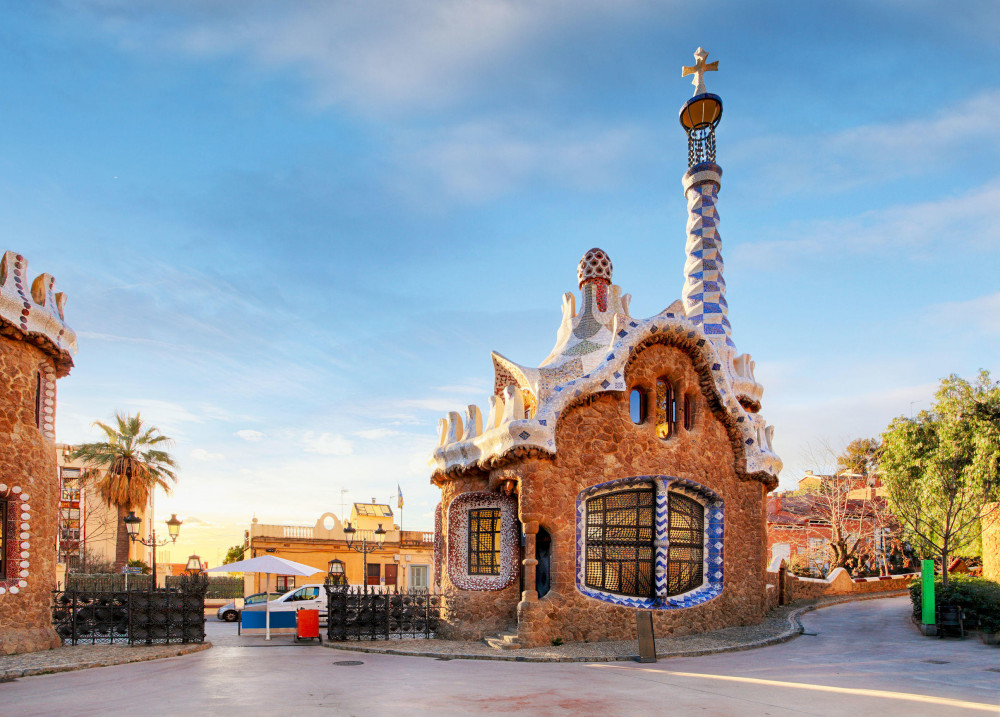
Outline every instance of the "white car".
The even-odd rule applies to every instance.
[[[325,626],[327,617],[327,595],[322,584],[308,584],[287,592],[279,597],[273,598],[269,603],[269,612],[295,611],[302,608],[319,609],[320,626]],[[257,611],[264,611],[266,606],[263,602],[255,605],[244,606],[244,612]]]

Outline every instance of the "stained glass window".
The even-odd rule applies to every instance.
[[[666,439],[672,436],[676,419],[677,407],[672,385],[665,379],[657,379],[656,384],[656,427],[658,438]]]
[[[487,508],[469,510],[469,548],[468,553],[469,567],[468,574],[473,575],[500,575],[501,537],[501,508]]]

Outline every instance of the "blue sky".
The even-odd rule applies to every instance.
[[[220,545],[238,542],[248,521],[310,523],[345,500],[388,499],[399,482],[406,497],[404,528],[429,528],[436,497],[425,465],[440,414],[485,401],[491,386],[490,349],[531,365],[548,355],[559,322],[561,293],[575,288],[575,263],[593,245],[607,250],[636,316],[655,314],[680,296],[684,255],[686,141],[675,117],[693,88],[679,71],[701,44],[721,66],[705,80],[726,101],[717,157],[725,172],[719,206],[734,341],[754,358],[787,487],[813,464],[809,448],[876,433],[894,416],[924,407],[942,375],[1000,368],[1000,162],[1000,6],[988,1],[953,6],[915,1],[814,3],[548,2],[214,2],[95,0],[90,2],[4,3],[0,40],[0,205],[5,226],[3,247],[26,255],[32,272],[50,272],[68,297],[67,318],[80,337],[75,370],[59,386],[58,440],[73,443],[91,438],[90,422],[135,409],[175,439],[182,480],[157,511],[189,517],[184,544],[214,562]]]

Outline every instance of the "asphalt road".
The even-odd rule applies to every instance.
[[[779,646],[711,656],[662,660],[658,664],[610,663],[543,664],[418,658],[345,652],[317,646],[264,645],[262,638],[236,638],[235,625],[208,621],[215,648],[179,658],[27,678],[0,685],[0,714],[67,715],[125,714],[146,715],[273,715],[277,714],[392,715],[848,715],[858,717],[873,715],[1000,715],[1000,648],[984,646],[978,639],[954,640],[921,637],[908,621],[909,604],[905,597],[843,604],[807,614],[803,621],[808,634]],[[338,665],[343,661],[362,662],[355,665]]]

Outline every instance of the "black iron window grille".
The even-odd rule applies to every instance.
[[[654,529],[655,489],[651,486],[647,488],[632,489],[598,496],[586,501],[587,520],[586,525],[586,585],[602,591],[632,596],[651,597],[654,593]]]
[[[468,533],[469,538],[468,559],[469,563],[468,570],[469,575],[500,575],[501,535],[501,508],[486,508],[470,510]]]
[[[7,517],[8,500],[4,498],[0,498],[0,580],[6,579],[7,575],[7,538],[8,534]]]
[[[667,595],[675,595],[687,592],[700,586],[703,582],[704,540],[704,507],[694,499],[672,491],[668,498],[669,513],[668,524],[668,544]]]
[[[652,483],[647,487],[631,488],[590,498],[586,502],[585,586],[610,593],[651,598],[656,596],[655,573],[656,539],[667,540],[667,596],[686,593],[700,586],[704,578],[704,506],[694,499],[672,490],[668,495],[668,516],[666,534],[657,535],[655,524],[656,490]]]

